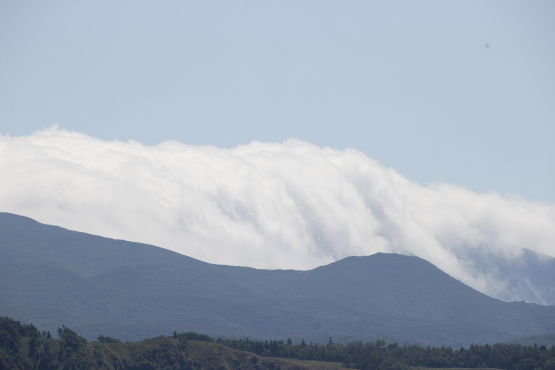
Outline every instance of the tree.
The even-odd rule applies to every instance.
[[[62,328],[58,328],[58,334],[61,340],[63,348],[67,349],[70,348],[74,351],[78,351],[81,348],[85,346],[87,342],[86,339],[80,336],[75,332],[68,327],[62,326]]]
[[[99,335],[97,338],[98,342],[105,343],[120,343],[122,342],[118,339],[113,338],[108,336]]]

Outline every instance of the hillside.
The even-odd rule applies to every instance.
[[[33,326],[22,325],[7,318],[0,317],[0,369],[24,368],[55,369],[143,369],[226,370],[236,369],[247,370],[337,370],[334,364],[321,364],[317,366],[297,361],[293,362],[282,359],[258,356],[253,353],[229,348],[213,342],[188,340],[186,333],[171,337],[159,337],[134,343],[103,343],[97,342],[87,343],[86,339],[67,327],[63,328],[59,339],[46,338]]]
[[[101,333],[127,340],[137,340],[175,331],[194,331],[224,337],[279,338],[325,342],[330,335],[339,341],[372,340],[379,338],[399,338],[406,341],[455,346],[508,341],[521,337],[555,332],[555,306],[544,306],[519,302],[503,302],[484,295],[459,282],[420,258],[393,254],[380,254],[364,257],[352,257],[308,271],[266,270],[209,264],[154,246],[104,238],[45,225],[24,217],[0,213],[0,314],[17,318],[52,331],[64,323],[91,340]]]
[[[0,317],[0,369],[129,369],[240,370],[337,370],[341,368],[350,368],[364,370],[398,370],[440,368],[466,369],[470,368],[520,370],[552,370],[555,366],[555,347],[537,346],[524,346],[512,344],[472,345],[468,348],[454,349],[450,347],[425,348],[417,346],[400,346],[396,343],[387,343],[382,340],[364,343],[360,341],[346,344],[335,343],[330,339],[328,343],[320,345],[312,343],[293,344],[291,340],[279,341],[223,340],[192,332],[186,333],[175,333],[170,337],[160,336],[138,342],[122,342],[117,339],[100,335],[97,341],[89,342],[68,327],[57,328],[58,339],[54,339],[49,332],[39,331],[35,326],[24,324],[7,317]]]

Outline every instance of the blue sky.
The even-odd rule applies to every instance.
[[[476,192],[497,191],[547,203],[555,203],[555,4],[551,1],[371,2],[169,1],[163,2],[3,1],[0,5],[0,135],[25,136],[58,123],[61,129],[73,130],[105,140],[135,140],[150,146],[167,140],[196,145],[210,144],[224,149],[256,141],[281,142],[290,138],[339,149],[354,148],[414,181],[424,184],[440,181],[464,186]]]

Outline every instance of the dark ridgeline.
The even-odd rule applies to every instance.
[[[266,270],[209,264],[154,246],[104,238],[41,224],[28,218],[0,212],[0,315],[13,317],[53,332],[63,323],[90,340],[101,334],[125,340],[139,340],[164,333],[195,331],[213,336],[263,338],[291,338],[324,343],[330,335],[338,342],[397,338],[404,343],[419,343],[456,346],[510,341],[520,337],[555,332],[555,307],[519,302],[502,302],[475,291],[420,258],[394,254],[380,254],[364,257],[352,257],[308,271]]]

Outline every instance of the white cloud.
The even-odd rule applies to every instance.
[[[485,254],[508,261],[518,261],[524,247],[555,257],[555,205],[526,201],[518,197],[504,197],[496,193],[478,194],[462,187],[442,183],[422,186],[352,149],[342,151],[319,147],[296,140],[288,140],[281,144],[257,142],[231,149],[166,142],[150,147],[134,142],[104,141],[78,133],[60,130],[55,126],[27,137],[0,136],[0,210],[31,217],[41,222],[99,235],[158,245],[208,262],[266,268],[308,269],[352,255],[367,255],[379,252],[409,252],[426,259],[458,279],[483,292],[500,297],[519,297],[517,292],[507,292],[506,284],[493,266],[478,268],[478,259]]]

